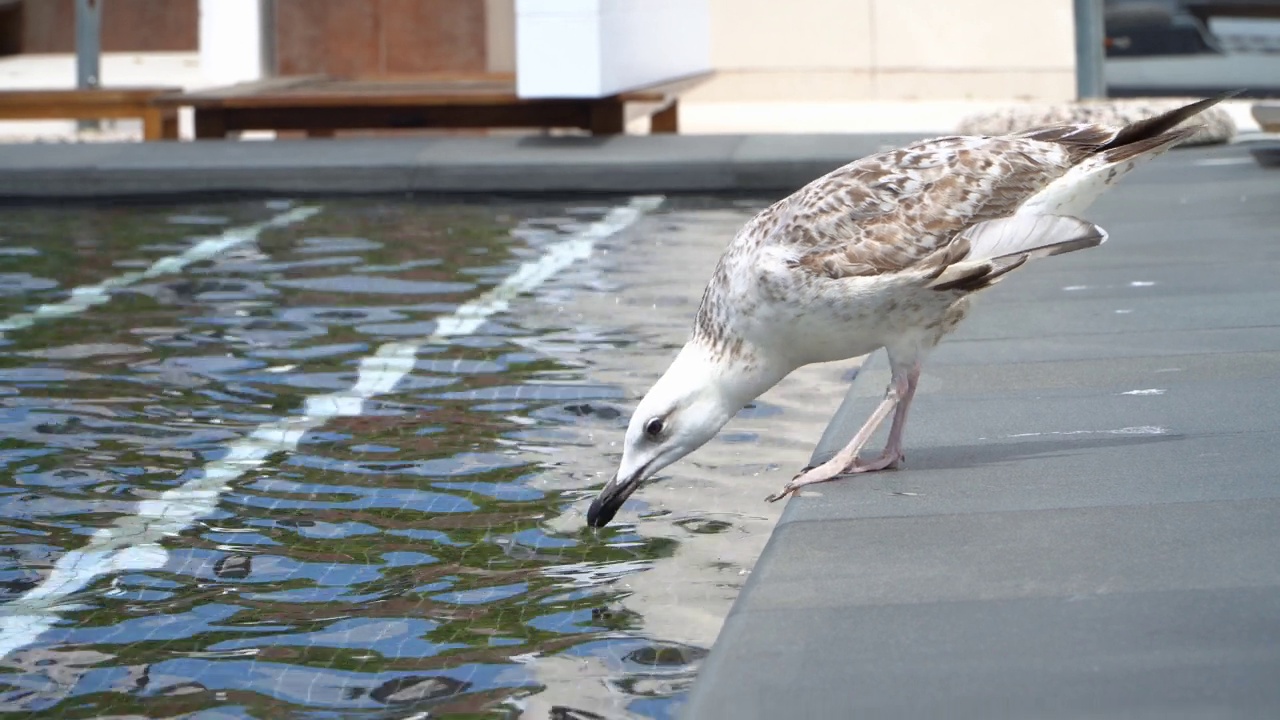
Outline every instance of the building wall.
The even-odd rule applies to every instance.
[[[688,100],[744,102],[808,101],[1013,99],[1018,98],[1056,100],[1074,97],[1074,32],[1072,0],[708,0],[712,18],[712,58],[717,77],[689,94]],[[504,49],[514,47],[513,36],[492,30],[514,25],[513,0],[489,0],[490,58],[507,59]]]
[[[325,73],[336,76],[387,76],[432,73],[483,73],[488,67],[486,5],[485,0],[275,0],[275,73],[282,75]]]
[[[435,73],[479,73],[495,65],[512,72],[514,63],[513,13],[507,9],[509,20],[504,28],[501,16],[504,4],[509,7],[515,0],[264,0],[274,14],[275,44],[274,71],[279,74],[325,73],[342,76],[378,76]],[[107,52],[198,51],[199,0],[99,0],[102,4],[102,51]],[[0,51],[31,53],[73,53],[75,49],[75,0],[24,0],[16,11],[11,8],[0,31]],[[498,52],[491,62],[489,35],[498,39]],[[491,24],[487,18],[490,5],[498,7],[498,21]],[[12,40],[4,31],[16,25]]]
[[[689,95],[691,101],[833,101],[917,99],[1065,99],[1074,95],[1074,36],[1071,0],[708,0],[712,15],[712,58],[718,76]],[[273,0],[276,74],[397,75],[436,73],[514,72],[514,0]],[[103,0],[103,51],[194,51],[197,47],[197,0]],[[26,0],[22,5],[21,52],[74,52],[74,0]]]
[[[690,99],[729,101],[841,101],[862,100],[1006,98],[1064,99],[1074,96],[1074,31],[1071,0],[771,0],[709,0],[712,14],[712,56],[717,78],[691,95]]]
[[[101,44],[103,52],[191,52],[197,49],[197,0],[98,0],[103,3],[101,22]],[[21,40],[17,50],[23,53],[75,53],[75,0],[24,0],[20,9]]]

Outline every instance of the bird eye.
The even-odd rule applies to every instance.
[[[662,432],[664,428],[664,424],[662,418],[651,418],[646,424],[644,430],[646,435],[651,439],[656,439]]]

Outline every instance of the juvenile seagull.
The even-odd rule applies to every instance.
[[[639,404],[628,425],[619,470],[590,505],[587,524],[602,528],[645,479],[706,443],[743,407],[801,365],[855,358],[885,347],[891,366],[891,380],[882,403],[837,456],[794,477],[770,502],[806,486],[848,474],[896,468],[903,459],[903,431],[924,358],[966,315],[970,297],[1029,260],[1097,246],[1107,238],[1105,230],[1077,216],[1128,172],[1192,135],[1197,128],[1179,125],[1232,94],[1200,101],[1120,128],[1091,124],[1057,125],[1004,136],[948,136],[863,158],[825,175],[759,213],[742,228],[723,254],[703,295],[689,341]],[[889,413],[894,414],[886,448],[878,458],[863,461],[857,455]]]

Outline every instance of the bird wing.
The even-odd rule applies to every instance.
[[[1038,130],[1042,137],[943,137],[864,158],[814,181],[777,207],[772,228],[762,227],[768,234],[767,243],[784,248],[791,270],[835,279],[944,268],[970,254],[965,231],[985,222],[1013,216],[1021,204],[1059,177],[1117,131],[1086,126],[1063,126]],[[970,231],[970,238],[984,235]]]

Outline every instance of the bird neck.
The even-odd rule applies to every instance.
[[[683,347],[664,375],[664,379],[686,387],[698,387],[711,394],[731,417],[753,400],[779,382],[792,368],[779,368],[744,344],[736,346],[733,352],[724,352],[694,338]]]

